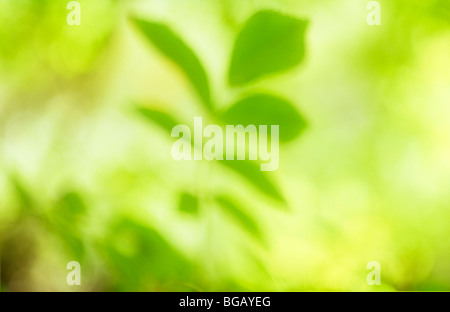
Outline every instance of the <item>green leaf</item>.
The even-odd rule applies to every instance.
[[[260,191],[280,202],[284,202],[284,199],[278,189],[265,173],[260,170],[260,164],[254,161],[234,160],[225,160],[225,156],[223,160],[218,160],[218,162],[239,174],[240,175]],[[170,137],[173,126],[181,124],[168,114],[143,107],[137,107],[138,112],[146,118],[162,127],[168,134]],[[193,141],[191,142],[191,143],[194,148]]]
[[[147,107],[139,106],[136,108],[137,112],[147,119],[155,123],[167,131],[168,131],[169,135],[171,134],[172,128],[180,123],[167,113],[149,108]]]
[[[239,225],[260,242],[264,242],[263,234],[255,220],[245,212],[245,211],[240,205],[236,204],[233,200],[228,197],[224,196],[216,196],[215,199],[218,204],[223,208],[226,213],[236,221]]]
[[[231,85],[242,85],[267,75],[286,70],[298,65],[303,59],[305,54],[305,33],[307,26],[307,21],[288,16],[272,11],[260,11],[252,16],[246,23],[237,38],[233,49],[228,78]]]
[[[254,94],[238,101],[222,114],[223,119],[230,124],[239,124],[244,126],[253,125],[267,125],[269,131],[271,125],[279,125],[279,138],[281,142],[291,141],[300,135],[307,125],[306,121],[293,106],[290,102],[279,97],[267,94]]]
[[[66,214],[66,215],[71,216],[82,214],[84,214],[87,210],[86,204],[85,203],[82,197],[76,192],[67,192],[61,199],[61,207]]]
[[[52,229],[57,236],[63,243],[69,253],[73,255],[77,259],[81,259],[85,256],[86,248],[83,239],[82,230],[85,226],[85,219],[81,218],[87,213],[87,207],[85,201],[79,193],[73,191],[69,191],[62,196],[56,206],[56,210],[52,211],[46,219],[48,229]]]
[[[30,193],[26,188],[18,177],[14,175],[11,175],[10,180],[13,186],[15,192],[20,201],[21,206],[25,209],[32,210],[34,206],[34,201],[31,194]]]
[[[153,43],[163,54],[179,66],[185,73],[207,108],[211,110],[212,106],[208,79],[204,69],[198,58],[189,46],[176,34],[168,27],[162,24],[143,20],[136,18],[132,18],[132,20],[143,33],[147,39]]]
[[[197,215],[199,211],[199,198],[191,194],[184,192],[183,191],[180,195],[178,207],[180,211],[194,215]]]
[[[255,187],[268,196],[280,202],[284,202],[284,199],[278,189],[275,185],[268,177],[264,172],[260,170],[260,164],[256,162],[252,161],[244,160],[219,160],[220,163],[226,166],[234,171],[243,177]]]
[[[80,233],[78,233],[78,230],[73,228],[73,225],[65,222],[64,223],[58,222],[61,220],[57,218],[53,218],[53,219],[49,221],[48,226],[51,227],[54,232],[61,241],[66,249],[68,253],[69,253],[77,259],[83,259],[86,253],[86,248],[81,237]]]
[[[104,257],[115,269],[121,278],[127,280],[132,287],[149,287],[156,280],[160,282],[168,283],[189,278],[191,267],[191,262],[173,245],[159,232],[150,226],[140,221],[125,217],[110,226],[110,232],[106,237],[104,244]]]

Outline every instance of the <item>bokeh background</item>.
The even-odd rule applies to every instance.
[[[0,0],[0,226],[2,291],[242,291],[360,290],[365,291],[450,290],[450,3],[445,0],[381,0],[381,26],[367,26],[367,0],[314,1],[298,0],[81,0],[81,26],[67,26],[66,0]],[[174,140],[159,125],[143,117],[136,109],[136,104],[168,112],[187,124],[205,113],[196,94],[182,70],[145,39],[128,17],[133,16],[166,24],[191,47],[205,68],[216,106],[224,109],[243,92],[261,91],[279,94],[290,101],[309,124],[298,138],[280,146],[280,170],[266,174],[270,182],[278,187],[285,201],[277,201],[257,187],[259,176],[248,178],[215,162],[174,161],[169,153]],[[235,89],[226,82],[233,42],[247,19],[264,8],[308,20],[305,61],[292,69]],[[82,286],[68,286],[66,264],[71,261],[81,262]],[[381,286],[367,286],[367,262],[376,261],[381,264]],[[227,207],[214,199],[215,193],[230,200]]]

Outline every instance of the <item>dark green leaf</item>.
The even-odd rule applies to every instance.
[[[281,142],[286,142],[296,138],[306,126],[306,121],[288,101],[279,97],[267,94],[255,94],[240,100],[223,113],[223,117],[226,122],[235,125],[240,124],[244,126],[253,125],[267,125],[270,131],[270,125],[279,125],[279,138]]]
[[[169,28],[165,25],[158,23],[141,20],[133,17],[132,21],[136,24],[146,37],[151,42],[167,57],[179,66],[184,72],[198,93],[204,103],[208,109],[211,109],[211,99],[208,80],[206,73],[198,58],[189,46],[177,35]]]
[[[264,241],[263,235],[258,225],[255,220],[247,214],[243,208],[228,197],[224,196],[216,196],[215,199],[218,204],[223,208],[226,213],[230,216],[242,227],[250,234],[261,242],[265,242]]]
[[[231,85],[242,85],[266,75],[289,69],[297,65],[303,60],[305,52],[304,40],[307,21],[283,15],[273,11],[260,11],[252,16],[246,23],[238,36],[234,45],[229,72],[229,81]]]
[[[193,215],[197,215],[199,211],[199,202],[198,197],[194,196],[191,194],[184,192],[183,191],[180,195],[179,202],[178,206],[180,211],[188,213]]]

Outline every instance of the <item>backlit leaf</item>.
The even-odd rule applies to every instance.
[[[161,127],[167,131],[168,131],[169,135],[170,135],[173,127],[179,124],[174,118],[167,113],[146,107],[139,106],[138,108],[137,106],[137,112],[147,119],[153,122]]]
[[[138,27],[149,41],[151,41],[164,55],[170,59],[182,69],[208,109],[212,108],[208,79],[205,71],[200,61],[191,48],[176,34],[168,27],[164,24],[142,20],[137,18],[132,18],[133,21]]]
[[[252,16],[245,24],[242,30],[238,36],[234,45],[231,60],[228,79],[231,85],[242,85],[267,75],[289,69],[297,65],[303,60],[305,52],[304,39],[307,26],[307,21],[288,16],[272,11],[260,11]]]
[[[180,194],[178,207],[180,212],[181,211],[189,214],[196,215],[197,215],[199,211],[199,198],[191,194],[184,192]]]
[[[276,186],[271,180],[266,173],[260,170],[260,164],[256,162],[252,161],[244,160],[220,160],[219,162],[231,169],[243,177],[247,181],[249,182],[260,191],[268,196],[273,198],[280,202],[284,202],[284,199],[280,192]]]
[[[283,98],[267,94],[253,94],[236,102],[228,110],[223,113],[223,118],[227,123],[236,125],[239,124],[244,126],[251,125],[256,125],[258,130],[258,125],[267,125],[269,131],[271,125],[279,125],[279,138],[281,142],[291,141],[297,137],[306,126],[306,121],[293,106],[293,105]]]
[[[261,232],[259,227],[256,221],[252,217],[247,214],[243,208],[230,198],[225,196],[216,196],[215,200],[223,209],[227,214],[231,217],[242,227],[250,234],[257,239],[262,242],[264,241],[262,232]]]

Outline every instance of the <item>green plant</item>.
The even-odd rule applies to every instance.
[[[211,95],[208,76],[198,57],[186,43],[167,26],[160,23],[147,21],[132,17],[132,21],[147,39],[162,53],[176,64],[184,73],[196,92],[207,114],[223,123],[245,125],[280,125],[280,142],[289,142],[297,138],[306,127],[306,121],[289,101],[277,95],[262,92],[243,95],[225,110],[218,109],[214,104],[216,99]],[[228,82],[231,87],[244,87],[256,81],[295,67],[303,61],[305,53],[305,34],[307,27],[307,21],[281,14],[277,12],[264,10],[256,13],[245,23],[234,44],[228,72]],[[269,197],[281,203],[285,201],[278,187],[269,174],[260,171],[257,162],[244,160],[236,161],[221,160],[217,162],[236,172],[257,189]],[[216,204],[222,208],[255,238],[263,242],[263,237],[257,223],[245,211],[234,196],[220,194],[213,197]],[[173,126],[180,124],[169,112],[162,112],[139,104],[137,109],[140,114],[150,121],[159,125],[170,134]],[[195,195],[182,192],[180,196],[180,206],[182,210],[197,213],[200,201]]]

